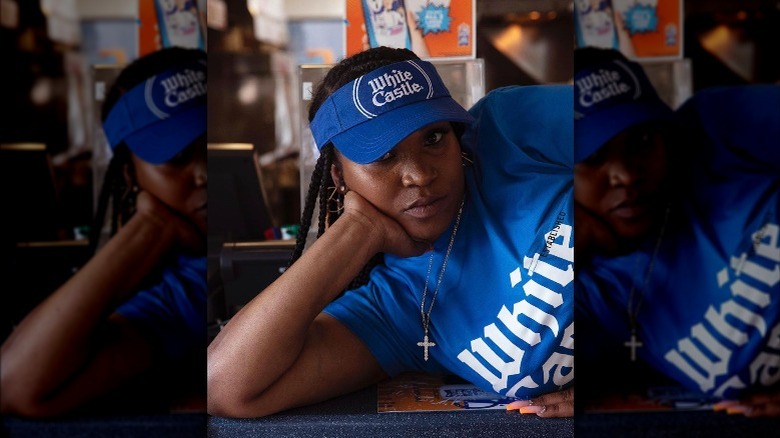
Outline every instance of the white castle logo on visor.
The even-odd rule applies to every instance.
[[[145,100],[149,110],[159,118],[163,119],[168,117],[169,113],[161,109],[155,102],[155,96],[159,103],[161,100],[168,109],[173,109],[182,104],[200,96],[206,95],[206,72],[199,70],[185,69],[157,82],[157,77],[150,78],[146,83],[145,90]],[[161,90],[164,96],[160,96]],[[163,87],[160,91],[160,85]]]
[[[432,98],[433,92],[433,86],[430,78],[419,65],[411,61],[407,61],[409,65],[417,70],[423,76],[415,78],[413,71],[400,68],[392,70],[367,81],[371,91],[371,103],[376,111],[381,111],[382,107],[389,103],[405,99],[415,101]],[[360,86],[363,81],[363,76],[354,82],[353,89],[353,102],[360,113],[370,119],[378,115],[368,110],[361,100]],[[424,93],[427,88],[427,92],[424,98],[418,94]],[[420,83],[422,79],[425,83]],[[396,106],[402,103],[398,102]]]
[[[602,68],[576,80],[575,83],[579,90],[578,102],[581,107],[587,108],[613,98],[625,98],[628,93],[634,92],[630,99],[636,99],[640,97],[642,93],[640,84],[637,78],[628,66],[619,61],[614,61],[614,64],[621,68],[623,72],[617,70]],[[634,84],[629,84],[630,80]]]

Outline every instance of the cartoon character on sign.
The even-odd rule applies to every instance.
[[[159,0],[156,2],[158,9],[158,19],[160,22],[160,31],[164,47],[177,46],[191,48],[197,48],[201,47],[200,31],[198,17],[198,11],[197,6],[193,0]]]
[[[403,0],[363,0],[363,8],[370,47],[384,46],[398,48],[410,48],[411,44],[406,17],[406,11],[404,7]]]
[[[618,48],[618,42],[612,4],[610,0],[575,0],[576,20],[576,26],[578,42],[578,47]]]

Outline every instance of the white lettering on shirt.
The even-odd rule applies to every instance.
[[[462,350],[456,357],[488,382],[496,392],[506,390],[511,377],[526,374],[505,393],[512,398],[521,387],[534,388],[540,385],[530,375],[534,370],[523,370],[522,361],[527,348],[539,344],[544,337],[558,337],[560,330],[560,322],[554,314],[554,310],[565,304],[561,291],[573,281],[573,249],[571,245],[572,226],[560,223],[555,226],[556,240],[546,248],[549,256],[557,257],[559,263],[567,265],[565,270],[551,264],[557,261],[550,257],[546,258],[550,263],[539,260],[540,253],[524,258],[523,266],[530,271],[521,288],[516,287],[521,283],[515,269],[509,274],[512,287],[523,291],[521,298],[509,308],[503,305],[496,316],[501,324],[491,323],[484,328],[482,337],[470,341],[470,348]],[[565,372],[566,368],[573,368],[573,354],[553,351],[542,368],[544,384],[551,379],[557,385],[562,386],[573,379],[573,371]],[[567,326],[558,348],[573,351],[573,323]],[[555,290],[541,284],[542,280],[536,281],[540,276],[558,285]],[[521,345],[516,344],[498,327],[503,327],[521,341]],[[504,356],[511,358],[507,362],[484,339],[490,339]],[[536,329],[526,324],[526,319],[535,323]],[[548,234],[544,236],[547,243]]]
[[[747,344],[752,336],[764,337],[768,331],[767,322],[760,312],[771,304],[772,296],[768,291],[775,289],[780,280],[780,247],[778,243],[779,229],[776,224],[768,223],[752,236],[755,250],[751,260],[746,253],[730,259],[729,267],[734,275],[734,280],[718,281],[722,288],[728,284],[732,296],[717,307],[711,305],[707,308],[702,322],[694,325],[689,336],[679,340],[676,347],[667,352],[664,358],[687,376],[705,392],[712,390],[714,395],[722,397],[726,390],[746,388],[746,383],[737,375],[728,376],[723,384],[715,388],[717,378],[729,375],[729,362],[732,356],[732,349]],[[765,352],[755,358],[750,368],[750,383],[766,381],[777,380],[777,354]],[[726,343],[717,340],[714,334],[719,334]],[[777,334],[773,331],[770,337],[773,343]],[[774,265],[771,269],[764,266],[767,262]],[[747,283],[746,279],[751,277],[753,285]],[[759,374],[760,368],[764,374]]]

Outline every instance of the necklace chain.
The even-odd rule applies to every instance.
[[[631,335],[630,340],[623,345],[631,349],[631,361],[635,361],[636,347],[640,347],[644,345],[637,341],[637,318],[643,302],[644,292],[653,270],[660,247],[662,243],[669,219],[671,207],[667,206],[664,217],[662,226],[660,230],[649,262],[644,274],[641,286],[637,295],[637,288],[636,281],[632,280],[632,286],[629,295],[627,310]],[[634,272],[636,272],[638,264],[641,259],[637,256]]]
[[[435,343],[429,341],[428,334],[429,330],[431,313],[443,278],[458,229],[465,200],[465,195],[459,208],[442,265],[440,269],[435,288],[427,312],[425,310],[425,306],[429,284],[429,280],[432,268],[435,251],[430,254],[424,287],[421,299],[420,310],[421,320],[424,332],[423,341],[416,344],[424,349],[424,360],[428,361],[429,347],[435,346]]]

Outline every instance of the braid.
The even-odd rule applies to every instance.
[[[99,196],[97,210],[91,226],[89,239],[90,245],[90,252],[94,254],[97,249],[100,237],[109,203],[112,205],[112,216],[110,236],[112,236],[116,233],[118,226],[118,220],[121,209],[121,202],[122,196],[127,190],[123,173],[124,167],[130,160],[130,156],[129,149],[124,146],[118,146],[115,150],[107,169]]]
[[[321,176],[323,172],[325,157],[326,153],[324,148],[316,163],[312,173],[301,218],[301,222],[296,242],[296,245],[289,263],[288,267],[294,263],[302,254],[311,224],[315,203],[321,190],[320,186],[321,182]]]
[[[300,258],[304,249],[311,223],[315,205],[319,204],[318,227],[317,237],[321,236],[329,226],[333,224],[341,214],[339,206],[343,205],[343,195],[335,187],[329,170],[333,162],[334,152],[334,147],[330,144],[323,148],[313,170],[301,219],[301,223],[297,237],[296,244],[291,258],[288,267]],[[374,255],[351,282],[345,290],[349,290],[362,286],[368,282],[370,271],[377,265],[383,263],[384,257],[382,252]]]
[[[99,241],[110,196],[110,182],[115,172],[115,161],[113,157],[109,164],[99,196],[97,210],[90,229],[89,241],[90,247],[90,253],[94,254],[97,248]]]
[[[368,283],[371,270],[376,266],[384,263],[384,253],[377,253],[370,259],[348,286],[346,290],[354,289]]]
[[[325,232],[326,226],[326,222],[329,212],[328,189],[333,186],[332,180],[330,174],[330,163],[332,163],[331,157],[333,148],[332,145],[327,153],[321,155],[323,170],[320,177],[319,189],[318,193],[319,203],[318,228],[317,237],[319,237]]]
[[[111,221],[111,228],[110,235],[113,236],[117,231],[119,227],[119,218],[121,210],[120,200],[123,192],[121,189],[124,184],[120,181],[120,175],[116,174],[110,183],[112,203],[111,204],[112,208]]]

